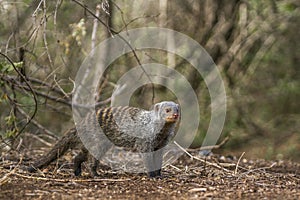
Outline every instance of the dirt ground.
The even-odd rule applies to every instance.
[[[143,174],[131,174],[113,171],[109,168],[99,169],[100,177],[96,178],[89,177],[88,173],[84,173],[82,177],[74,177],[72,171],[70,161],[64,157],[57,162],[52,164],[42,171],[35,173],[28,173],[23,167],[33,160],[28,153],[20,162],[20,156],[14,154],[1,156],[0,165],[0,199],[208,199],[212,198],[223,199],[300,199],[300,163],[295,163],[287,161],[273,161],[240,159],[232,156],[226,156],[214,155],[207,157],[199,157],[194,153],[191,155],[185,154],[179,158],[176,162],[163,168],[163,178],[149,178]]]

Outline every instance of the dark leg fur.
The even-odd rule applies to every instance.
[[[83,147],[80,153],[75,157],[74,162],[74,172],[75,176],[80,176],[82,171],[82,163],[88,160],[88,159],[92,162],[89,165],[90,170],[90,174],[94,177],[100,175],[97,173],[97,169],[99,165],[99,161],[96,159],[91,155],[89,153],[87,149]]]
[[[147,168],[148,172],[148,176],[152,178],[157,177],[161,177],[162,158],[163,154],[162,155],[162,150],[158,150],[153,152],[152,153],[148,152],[144,159],[145,159],[145,164]]]
[[[75,157],[74,162],[74,172],[75,176],[80,176],[82,171],[81,166],[81,164],[87,160],[88,156],[88,151],[84,148],[82,148],[81,152]]]
[[[91,168],[90,166],[91,175],[94,177],[100,176],[99,175],[97,172],[97,170],[99,165],[99,161],[95,158],[94,157],[92,158],[93,162]]]
[[[161,177],[161,169],[159,169],[154,171],[148,172],[148,176],[151,178]]]

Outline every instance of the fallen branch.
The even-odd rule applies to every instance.
[[[111,182],[119,182],[128,181],[132,180],[128,178],[124,179],[59,179],[43,177],[33,176],[28,176],[23,174],[17,173],[12,172],[13,174],[19,177],[25,178],[28,179],[40,180],[44,181],[48,181],[65,182],[63,183],[72,182],[106,182],[104,181]]]
[[[210,150],[217,149],[221,148],[224,144],[226,144],[229,139],[229,136],[226,137],[222,140],[220,144],[216,145],[209,146],[205,146],[197,148],[191,149],[190,148],[188,149],[186,150],[190,152],[195,152],[205,150]]]
[[[175,146],[176,145],[184,152],[192,159],[198,160],[199,161],[205,164],[206,165],[211,166],[224,171],[227,172],[232,173],[231,171],[226,169],[221,166],[214,163],[209,162],[200,158],[196,156],[191,155],[189,152],[182,147],[175,141],[174,142]]]

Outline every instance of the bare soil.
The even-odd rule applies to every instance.
[[[239,159],[232,156],[225,156],[215,155],[207,157],[199,157],[194,153],[192,158],[186,154],[171,165],[164,167],[162,178],[149,178],[144,174],[131,174],[113,171],[106,167],[99,169],[100,177],[92,178],[86,172],[80,177],[74,177],[69,158],[65,157],[47,167],[45,170],[35,173],[29,173],[23,168],[34,158],[28,152],[20,161],[20,154],[8,154],[2,155],[0,163],[0,199],[206,199],[210,198],[227,199],[300,199],[300,163],[285,161],[274,161]]]

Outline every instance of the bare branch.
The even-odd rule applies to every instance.
[[[189,152],[195,152],[205,150],[210,150],[217,149],[221,148],[224,144],[227,144],[225,143],[229,140],[229,136],[226,137],[222,140],[220,144],[211,146],[205,146],[198,148],[192,149],[188,149]]]
[[[96,36],[98,25],[98,20],[95,18],[94,20],[92,32],[91,39],[91,50],[93,50],[95,48],[96,44]],[[101,8],[100,4],[97,4],[96,8],[96,12],[95,14],[99,19],[100,12],[100,8]]]
[[[47,27],[47,22],[46,24],[47,19],[46,10],[47,12],[46,5],[46,0],[43,0],[43,4],[44,18],[43,20],[45,21],[43,24],[43,37],[44,43],[46,50],[46,51],[50,65],[51,70],[53,67],[53,62],[49,52],[48,44],[47,39],[46,31]]]
[[[0,55],[1,55],[6,58],[13,67],[14,69],[17,73],[23,80],[32,94],[33,95],[34,103],[35,107],[34,105],[34,110],[32,115],[27,122],[20,130],[19,133],[14,137],[16,138],[20,135],[35,116],[37,112],[38,108],[38,104],[36,94],[34,90],[33,89],[30,84],[24,76],[16,67],[13,61],[6,55],[1,52],[0,51]]]

